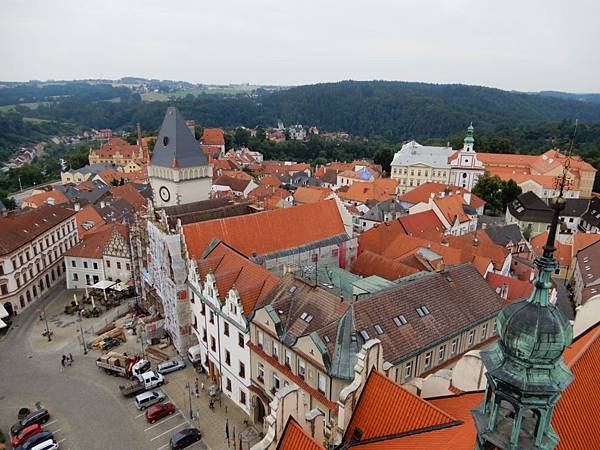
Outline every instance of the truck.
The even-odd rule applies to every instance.
[[[119,388],[122,395],[128,397],[139,393],[162,385],[165,381],[163,376],[154,370],[150,370],[140,375],[136,380],[120,385]]]
[[[139,378],[140,375],[146,372],[150,369],[150,362],[144,359],[141,359],[135,355],[131,356],[116,352],[109,352],[99,357],[96,361],[96,365],[107,373],[116,376],[120,376],[128,378]]]

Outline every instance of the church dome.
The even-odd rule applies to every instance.
[[[572,341],[572,328],[568,320],[554,305],[550,304],[543,306],[529,299],[514,303],[505,307],[498,316],[500,343],[506,355],[529,364],[546,364],[553,365],[561,356],[564,350]]]

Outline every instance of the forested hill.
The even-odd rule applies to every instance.
[[[297,87],[275,93],[263,99],[263,107],[268,116],[281,118],[286,123],[315,124],[327,129],[344,130],[356,135],[385,137],[394,140],[435,137],[442,138],[463,130],[471,121],[479,127],[504,125],[509,126],[525,123],[560,121],[564,120],[600,123],[600,104],[540,95],[505,91],[491,88],[461,85],[441,85],[417,83],[379,81],[360,82],[345,81],[337,83],[329,83]]]

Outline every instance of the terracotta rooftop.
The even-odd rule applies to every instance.
[[[418,272],[420,270],[403,263],[377,254],[367,250],[361,252],[353,263],[350,270],[353,273],[365,277],[373,275],[377,275],[392,281],[405,276]]]
[[[457,195],[468,199],[470,193],[470,202],[464,201],[474,208],[477,209],[485,205],[485,201],[463,188],[442,183],[428,182],[412,189],[408,192],[399,197],[399,200],[413,204],[424,203],[428,203],[428,202],[432,195],[436,197],[447,196],[449,195],[453,196]]]
[[[316,203],[326,199],[328,197],[333,195],[333,191],[327,187],[323,187],[301,186],[296,189],[294,196],[294,201],[299,204]]]
[[[533,284],[530,282],[519,280],[519,279],[501,275],[496,273],[491,272],[487,274],[486,279],[489,285],[500,294],[501,289],[505,287],[508,289],[506,301],[509,303],[528,297],[533,289]]]
[[[554,256],[557,260],[561,266],[570,266],[572,259],[572,254],[573,252],[572,245],[563,243],[557,240],[556,239],[554,246],[556,249]],[[530,242],[533,253],[539,256],[543,254],[543,247],[547,240],[549,232],[545,231],[531,238]]]
[[[227,186],[231,188],[232,191],[239,192],[243,192],[247,188],[251,181],[251,180],[228,176],[229,175],[224,175],[219,177],[213,181],[213,185]]]
[[[407,234],[415,236],[419,236],[425,233],[434,233],[441,235],[446,229],[433,210],[428,210],[421,212],[402,216],[398,219],[404,228]]]
[[[452,226],[457,218],[460,223],[468,222],[470,219],[468,215],[465,212],[463,208],[464,201],[462,197],[458,196],[444,196],[446,197],[433,199],[435,203],[447,221],[448,221]]]
[[[111,188],[110,192],[113,198],[120,199],[124,200],[133,206],[136,211],[140,211],[147,206],[147,199],[130,183],[126,183],[126,184],[119,186]]]
[[[94,259],[101,259],[103,255],[104,249],[109,239],[114,232],[118,232],[125,239],[127,232],[125,225],[118,223],[111,223],[98,228],[95,232],[84,235],[81,242],[67,250],[64,254],[66,256]]]
[[[197,260],[199,276],[204,284],[207,274],[212,273],[215,277],[220,300],[223,302],[231,289],[237,289],[243,309],[243,313],[247,316],[253,311],[257,303],[265,297],[278,282],[278,278],[259,265],[254,263],[224,242],[219,242],[214,246],[201,258]]]
[[[27,204],[27,206],[37,208],[44,205],[57,205],[69,203],[69,200],[62,191],[54,190],[46,191],[32,195],[28,197],[23,200],[23,204]]]
[[[373,369],[367,380],[344,436],[343,441],[347,443],[371,442],[397,436],[406,433],[416,433],[420,431],[450,427],[459,423],[456,419],[439,408],[404,389]]]
[[[76,221],[78,228],[78,232],[80,238],[87,233],[93,232],[106,223],[103,219],[98,213],[92,205],[88,205],[79,210],[76,214]]]
[[[295,420],[290,416],[283,432],[282,437],[277,447],[277,450],[324,450],[323,446],[305,432]]]
[[[369,200],[382,201],[395,197],[395,186],[393,187],[387,183],[379,183],[375,181],[372,182],[366,182],[354,183],[350,185],[347,191],[339,194],[340,198],[347,201],[354,201],[364,203]],[[340,174],[341,177],[346,175]]]
[[[342,220],[334,200],[329,200],[318,203],[278,209],[249,215],[239,216],[184,225],[183,230],[187,247],[192,257],[197,258],[201,255],[213,239],[223,240],[247,256],[255,255],[264,255],[293,248],[302,245],[346,234]]]
[[[225,145],[224,134],[222,129],[216,128],[204,128],[202,137],[201,141],[203,145]]]
[[[75,214],[75,211],[58,205],[47,205],[21,213],[11,213],[4,217],[0,217],[0,230],[2,230],[2,239],[0,239],[0,255],[5,255],[10,253],[66,220]]]
[[[118,153],[122,155],[126,159],[134,159],[139,152],[139,146],[130,144],[128,142],[121,138],[112,137],[98,149],[93,149],[91,153],[103,158],[112,158]]]

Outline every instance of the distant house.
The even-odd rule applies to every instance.
[[[252,180],[244,179],[223,175],[213,181],[211,189],[214,192],[230,191],[234,196],[238,197],[247,198],[250,193],[259,186]]]
[[[590,233],[600,233],[600,197],[593,197],[590,201],[587,211],[581,216],[580,227],[581,230]]]
[[[61,180],[62,184],[71,184],[69,183],[77,184],[89,180],[97,174],[102,171],[108,169],[112,169],[116,167],[109,163],[97,163],[99,164],[86,165],[80,168],[76,169],[70,169],[67,171],[61,173]]]
[[[512,224],[510,225],[500,225],[485,227],[484,230],[491,240],[496,244],[506,247],[513,256],[517,256],[528,257],[530,252],[528,244],[517,224]]]

